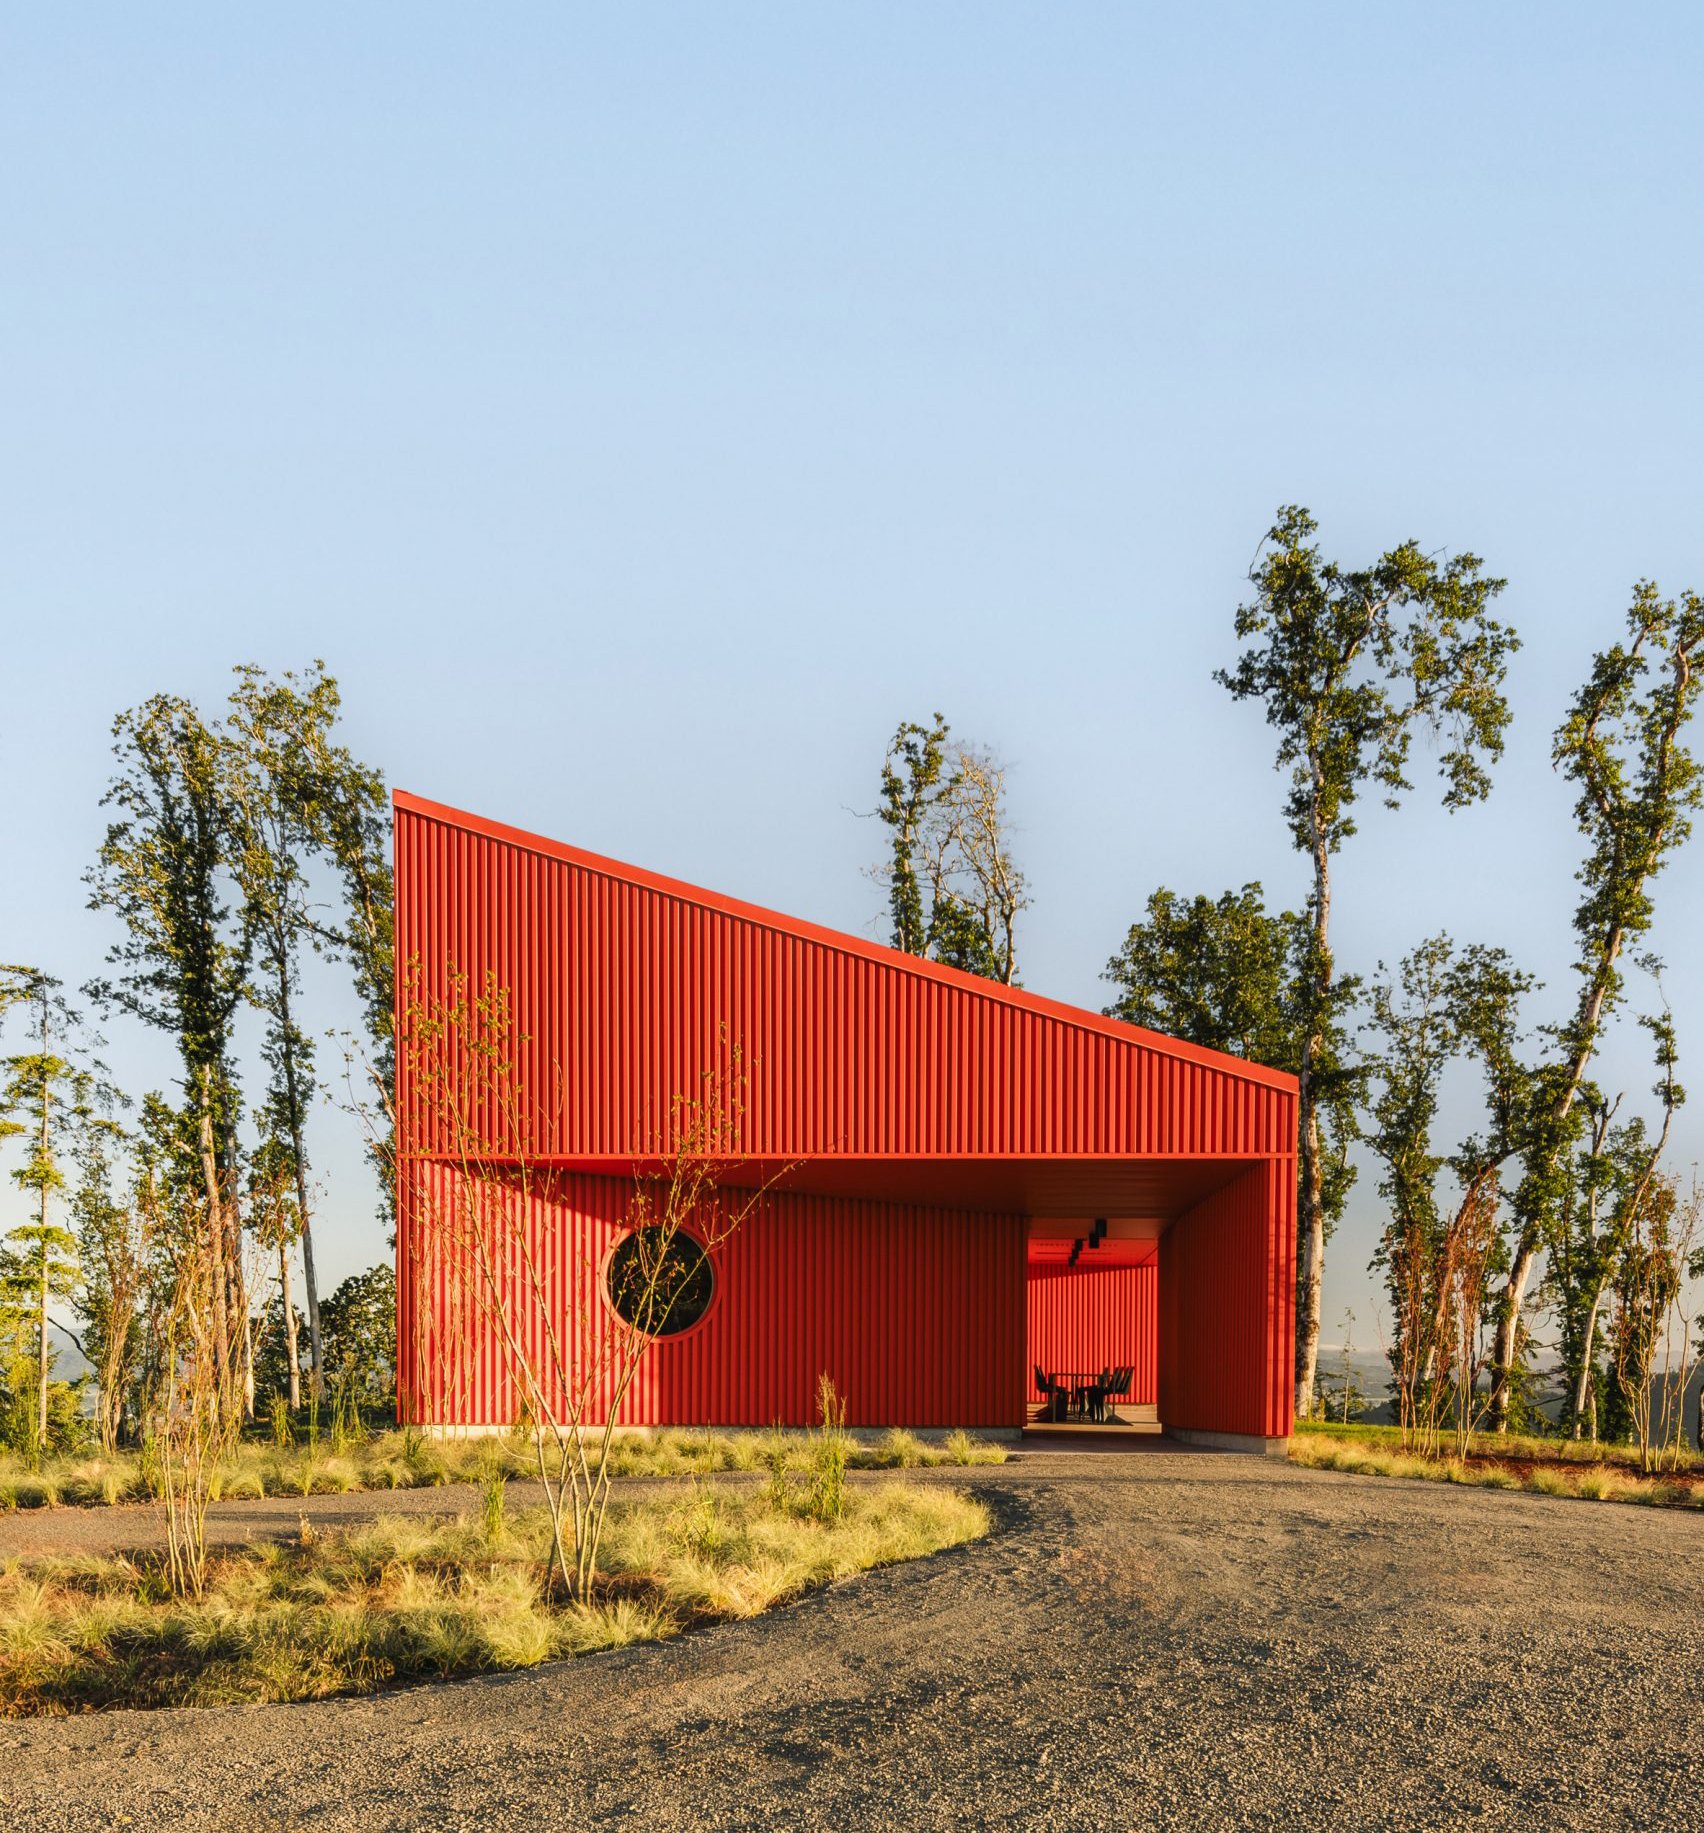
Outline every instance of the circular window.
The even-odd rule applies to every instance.
[[[701,1243],[683,1231],[648,1226],[629,1233],[617,1244],[610,1258],[606,1277],[609,1301],[618,1316],[637,1329],[656,1338],[677,1335],[694,1327],[708,1311],[714,1292],[715,1275],[711,1259]]]

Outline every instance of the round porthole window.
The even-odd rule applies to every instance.
[[[606,1277],[609,1302],[616,1314],[636,1329],[658,1338],[677,1335],[692,1328],[706,1315],[714,1295],[715,1273],[709,1254],[698,1240],[683,1231],[653,1226],[633,1230],[618,1243],[610,1258]]]

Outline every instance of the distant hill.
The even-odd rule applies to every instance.
[[[1351,1420],[1368,1424],[1395,1424],[1395,1412],[1389,1363],[1382,1353],[1356,1350],[1347,1360],[1354,1388],[1362,1398],[1359,1406],[1350,1413]],[[1341,1349],[1321,1348],[1317,1380],[1332,1420],[1342,1419],[1341,1405],[1346,1363]],[[1698,1444],[1700,1403],[1704,1401],[1704,1372],[1695,1366],[1687,1387],[1685,1441],[1690,1447]],[[1558,1367],[1554,1362],[1538,1367],[1541,1391],[1540,1407],[1553,1421],[1561,1415],[1561,1400],[1552,1394]],[[1658,1380],[1652,1388],[1662,1387]]]
[[[50,1323],[49,1329],[53,1363],[52,1373],[55,1380],[73,1381],[84,1375],[93,1373],[92,1366],[83,1355],[69,1331],[58,1325]]]

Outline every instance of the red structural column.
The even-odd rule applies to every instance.
[[[1158,1412],[1166,1427],[1256,1438],[1286,1438],[1293,1428],[1292,1348],[1294,1337],[1294,1162],[1274,1159],[1254,1166],[1171,1224],[1160,1242]]]

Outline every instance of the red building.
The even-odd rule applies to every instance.
[[[626,1424],[807,1424],[820,1374],[832,1376],[856,1425],[1018,1427],[1037,1399],[1033,1370],[1134,1369],[1129,1399],[1176,1433],[1263,1443],[1288,1436],[1292,1423],[1296,1091],[1294,1078],[400,794],[394,798],[399,1029],[455,981],[503,994],[514,1034],[515,1113],[487,1116],[477,1168],[446,1134],[431,1046],[404,1049],[398,1066],[399,1360],[404,1404],[425,1424],[509,1425],[520,1411],[511,1346],[488,1316],[445,1300],[438,1228],[448,1194],[476,1178],[518,1209],[522,1256],[552,1296],[545,1331],[595,1333],[606,1314],[647,1129],[735,1042],[746,1066],[743,1174],[778,1181],[757,1212],[712,1253],[691,1328],[657,1340],[619,1410]]]

